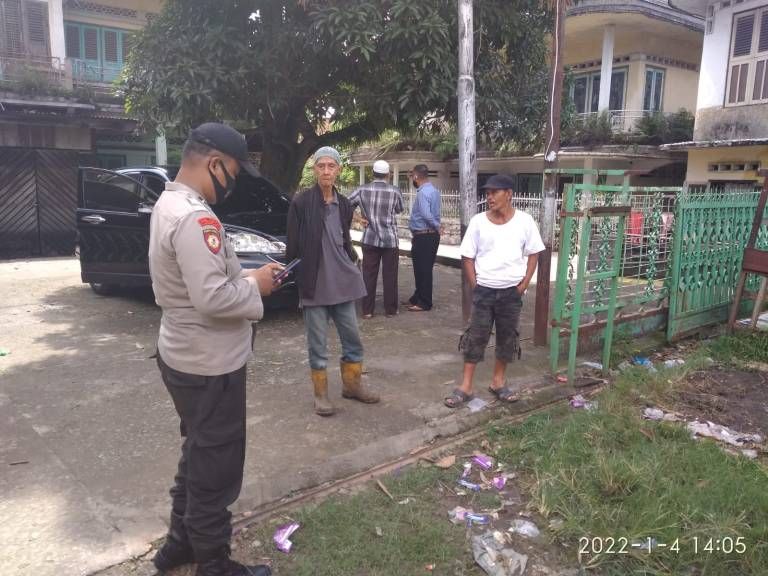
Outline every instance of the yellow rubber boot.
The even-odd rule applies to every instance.
[[[341,373],[343,385],[342,396],[349,399],[355,399],[364,403],[378,403],[380,399],[378,395],[366,389],[362,383],[362,363],[358,362],[346,362],[341,360]]]
[[[319,370],[311,369],[311,376],[314,388],[315,406],[315,412],[321,416],[329,416],[333,415],[335,411],[333,406],[328,397],[328,387],[327,372],[324,368]]]

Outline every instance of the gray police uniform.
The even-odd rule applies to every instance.
[[[195,191],[179,183],[171,182],[153,208],[150,227],[149,262],[155,299],[163,311],[158,342],[158,366],[181,421],[181,434],[185,439],[172,491],[171,532],[191,543],[198,561],[212,556],[230,541],[231,534],[231,515],[227,509],[237,498],[241,489],[245,451],[245,398],[246,364],[252,353],[252,323],[263,316],[263,305],[255,280],[244,276],[236,255],[226,238],[222,225],[203,198]]]

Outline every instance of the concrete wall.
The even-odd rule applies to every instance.
[[[694,140],[701,141],[739,139],[768,138],[768,104],[754,104],[756,105],[736,106],[729,107],[717,106],[697,110],[694,134]]]
[[[693,150],[689,150],[687,182],[692,183],[704,183],[710,180],[748,180],[755,181],[759,179],[757,173],[753,171],[725,172],[711,172],[707,169],[711,163],[737,163],[760,162],[763,168],[768,167],[768,146],[753,146],[751,147],[727,147]]]
[[[697,100],[696,90],[699,74],[695,71],[672,67],[654,66],[665,68],[665,82],[662,108],[664,112],[676,112],[681,109],[683,109],[693,112],[696,106]],[[643,92],[645,81],[643,69]]]
[[[45,134],[46,148],[73,150],[90,150],[92,145],[90,128],[75,126],[53,126],[34,125],[26,127],[29,129],[43,131]],[[25,147],[19,132],[19,124],[11,123],[0,123],[0,146],[7,147]]]
[[[118,15],[101,13],[92,11],[73,9],[64,10],[64,20],[122,29],[142,29],[146,24],[146,18],[147,14],[159,13],[162,7],[163,0],[97,0],[95,3],[105,6],[135,10],[137,14],[136,18]]]

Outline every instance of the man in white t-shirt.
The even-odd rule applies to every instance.
[[[519,332],[518,328],[523,296],[537,267],[538,255],[545,248],[533,217],[512,207],[514,181],[509,175],[493,175],[482,188],[486,190],[488,210],[472,217],[461,244],[462,265],[473,288],[473,301],[470,326],[461,338],[460,348],[464,355],[463,383],[444,400],[447,407],[457,408],[473,398],[473,379],[476,366],[483,358],[494,324],[496,328],[496,359],[490,391],[502,402],[515,402],[519,397],[504,383],[507,364],[520,358]]]

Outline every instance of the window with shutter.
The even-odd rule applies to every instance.
[[[25,52],[22,32],[23,26],[22,17],[21,0],[0,0],[0,50],[6,53],[14,55],[22,54]]]
[[[99,53],[98,30],[94,28],[83,28],[83,35],[84,57],[87,60],[99,60]]]
[[[124,62],[126,61],[131,48],[133,37],[131,33],[127,32],[123,32],[121,35],[122,41],[122,61]]]
[[[740,17],[736,19],[732,56],[735,57],[748,55],[751,52],[755,13],[749,15]]]
[[[725,106],[760,103],[768,100],[768,92],[765,88],[768,84],[768,20],[768,8],[764,7],[759,9],[734,15],[731,44],[730,59],[728,70],[727,89],[725,101]]]
[[[119,77],[123,67],[132,37],[131,31],[97,26],[71,21],[65,21],[65,35],[67,46],[67,56],[72,57],[73,72],[77,81],[104,83],[110,83]]]
[[[26,24],[25,30],[27,34],[27,50],[34,55],[45,56],[49,55],[49,35],[48,12],[48,6],[47,2],[33,1],[24,1],[24,12]]]
[[[79,26],[67,24],[65,28],[65,36],[66,56],[72,58],[80,58],[81,56],[80,30]]]
[[[118,50],[118,32],[108,30],[104,32],[104,58],[106,62],[112,63],[116,63],[119,61]]]

